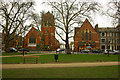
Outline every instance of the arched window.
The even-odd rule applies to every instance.
[[[29,38],[29,43],[36,43],[36,38],[34,34],[31,34]]]
[[[82,40],[84,40],[84,31],[82,31]]]
[[[93,39],[91,37],[92,35],[90,30],[89,35],[89,40]]]
[[[86,28],[86,40],[88,40],[88,30]]]
[[[48,34],[49,32],[47,29],[45,33]]]

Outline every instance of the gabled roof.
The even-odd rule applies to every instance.
[[[33,27],[32,27],[26,35],[27,36],[29,32],[33,29],[38,33],[41,38],[42,34],[41,31]]]
[[[84,27],[84,25],[91,25],[86,27],[91,27],[96,33],[96,31],[92,26],[90,22],[89,23],[88,19],[86,19],[81,26],[82,27],[76,27],[75,30],[75,36],[77,32],[83,27]],[[88,24],[86,24],[86,23],[87,23]]]
[[[84,26],[83,25],[85,25],[87,22],[90,26],[88,27],[91,27],[96,33],[96,31],[91,24],[87,18],[82,25],[80,28]]]

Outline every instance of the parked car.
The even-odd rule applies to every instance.
[[[19,51],[24,51],[28,52],[30,51],[24,48],[20,48]]]
[[[17,49],[16,49],[12,47],[8,48],[10,49],[10,52],[17,52]]]
[[[118,50],[113,50],[116,54],[120,54],[120,51]]]
[[[105,49],[104,54],[107,54],[109,50],[109,54],[115,54],[113,55],[117,54],[112,50],[108,49],[110,50]]]
[[[65,49],[60,49],[59,47],[56,51],[56,53],[65,53]]]
[[[103,51],[94,49],[93,51],[92,49],[92,53],[103,53],[101,52]]]
[[[91,51],[89,50],[82,50],[81,53],[89,53]]]

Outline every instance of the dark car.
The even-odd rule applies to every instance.
[[[12,47],[8,48],[10,49],[10,52],[17,52],[17,49],[16,49]]]
[[[24,48],[20,48],[19,51],[24,51],[28,52],[30,51]]]
[[[93,51],[92,49],[92,53],[103,53],[101,52],[103,51],[94,49]]]

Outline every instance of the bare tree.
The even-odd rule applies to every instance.
[[[108,2],[108,6],[107,15],[111,17],[113,20],[112,21],[113,25],[117,26],[116,25],[117,23],[117,25],[120,24],[119,22],[118,24],[118,18],[119,20],[120,18],[120,0],[118,3],[118,0],[110,0],[112,1]]]
[[[31,12],[32,13],[28,16],[31,16],[30,20],[32,21],[32,25],[38,29],[40,32],[41,20],[41,14],[44,12],[40,12],[40,15],[39,13]]]
[[[5,33],[4,39],[5,49],[6,52],[9,52],[9,47],[10,47],[9,45],[13,39],[20,34],[24,33],[22,32],[24,31],[29,27],[25,26],[25,22],[28,20],[29,16],[28,17],[29,11],[31,11],[33,8],[34,2],[30,1],[29,3],[29,1],[23,2],[20,1],[16,2],[2,2],[1,0],[0,5],[0,16],[1,20],[0,25],[4,31]]]
[[[74,36],[70,34],[73,33],[74,29],[73,28],[74,24],[77,24],[75,23],[79,24],[84,21],[83,20],[84,18],[88,18],[91,19],[91,16],[90,15],[94,12],[98,11],[100,9],[98,3],[94,2],[79,2],[76,0],[73,1],[69,0],[64,0],[66,1],[61,0],[61,1],[52,2],[50,1],[46,2],[51,6],[52,6],[52,9],[54,13],[55,17],[56,24],[55,25],[56,29],[56,33],[62,40],[63,41],[65,42],[66,52],[67,54],[71,54],[69,50],[69,39],[74,37]],[[65,35],[65,37],[62,36]]]

